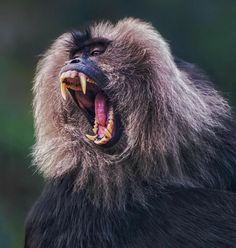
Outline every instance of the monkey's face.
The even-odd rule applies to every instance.
[[[84,134],[90,141],[100,146],[109,147],[117,143],[122,134],[122,130],[127,124],[127,113],[133,108],[139,108],[140,101],[144,100],[143,95],[145,91],[145,82],[148,77],[147,62],[144,58],[146,54],[138,42],[131,43],[124,38],[112,36],[102,37],[100,33],[98,38],[93,31],[93,38],[91,34],[78,32],[72,33],[69,48],[68,58],[60,71],[60,86],[62,98],[67,101],[69,96],[72,98],[79,111],[85,116],[91,125],[91,129],[87,134],[84,128]]]
[[[61,93],[64,100],[66,101],[68,92],[71,95],[76,105],[87,118],[88,121],[91,125],[91,132],[94,134],[85,134],[88,139],[98,145],[112,145],[118,140],[121,134],[121,124],[119,116],[115,110],[112,101],[106,93],[104,89],[109,83],[109,80],[103,71],[99,66],[98,57],[105,53],[109,45],[110,41],[102,38],[96,39],[89,38],[85,41],[81,41],[81,33],[73,33],[73,44],[70,48],[69,59],[61,69],[60,73]]]

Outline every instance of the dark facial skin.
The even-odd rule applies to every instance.
[[[108,80],[104,74],[94,61],[90,59],[91,57],[98,56],[104,53],[106,49],[110,42],[110,41],[100,38],[91,39],[88,37],[80,37],[77,33],[73,34],[74,41],[73,46],[69,49],[70,55],[70,60],[68,60],[65,64],[65,65],[61,70],[60,74],[69,70],[75,70],[79,72],[82,72],[87,75],[97,83],[99,87],[105,86],[105,82]]]
[[[71,70],[75,70],[79,72],[82,72],[87,75],[92,79],[99,85],[97,86],[104,86],[104,82],[107,80],[106,77],[100,69],[96,64],[96,63],[92,61],[89,57],[84,57],[80,58],[77,58],[67,61],[66,65],[63,67],[62,68],[60,74],[61,74],[64,72]]]

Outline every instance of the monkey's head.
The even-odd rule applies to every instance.
[[[35,160],[42,172],[48,177],[56,177],[76,168],[80,169],[81,180],[88,180],[92,174],[106,185],[110,179],[120,184],[142,174],[143,178],[170,175],[176,175],[183,176],[183,168],[176,165],[181,163],[181,146],[187,147],[197,141],[202,131],[206,132],[216,125],[221,125],[214,120],[227,112],[227,105],[224,101],[214,90],[202,93],[200,88],[192,83],[186,74],[178,69],[167,44],[157,31],[149,24],[136,19],[129,18],[121,21],[114,25],[110,23],[102,23],[93,25],[85,32],[77,32],[67,33],[58,38],[39,62],[34,87],[34,108],[36,133]]]
[[[133,20],[127,20],[114,27],[108,24],[99,25],[91,28],[83,33],[79,32],[75,32],[70,35],[71,39],[68,43],[66,49],[67,53],[66,62],[64,60],[59,73],[61,94],[64,101],[69,101],[76,111],[87,118],[87,122],[91,125],[88,131],[88,125],[84,125],[79,121],[73,124],[81,131],[80,139],[86,138],[95,145],[94,150],[99,146],[103,148],[105,153],[107,148],[116,145],[122,135],[126,136],[126,143],[134,142],[134,139],[140,139],[134,134],[127,135],[127,132],[138,128],[140,122],[145,121],[147,112],[151,108],[150,104],[152,100],[149,95],[152,90],[151,83],[153,79],[153,68],[151,54],[147,47],[145,40],[142,36],[142,30],[137,30],[137,24],[142,28],[141,24]],[[133,114],[134,114],[139,118],[134,120]],[[139,112],[137,116],[136,108]]]

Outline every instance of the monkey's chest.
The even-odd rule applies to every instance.
[[[125,210],[119,210],[99,208],[95,207],[86,197],[83,193],[73,192],[69,188],[53,187],[46,187],[46,188],[32,209],[28,217],[26,227],[26,248],[52,248],[50,247],[62,248],[69,247],[88,248],[139,247],[144,247],[144,237],[141,241],[137,241],[147,232],[149,232],[148,213],[139,207],[129,207]]]

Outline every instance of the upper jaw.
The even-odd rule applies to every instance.
[[[70,64],[65,64],[60,71],[59,75],[61,76],[64,72],[71,71],[75,71],[80,72],[84,74],[92,81],[96,82],[96,83],[99,87],[100,88],[104,88],[107,84],[108,79],[107,78],[106,76],[101,70],[92,60],[88,59],[80,59],[81,61],[80,63]]]
[[[80,72],[76,70],[69,70],[61,73],[60,77],[61,89],[61,94],[64,100],[68,99],[67,98],[67,89],[70,89],[74,91],[82,91],[84,95],[86,95],[87,87],[88,83],[93,84],[95,84],[95,81],[82,72]]]

